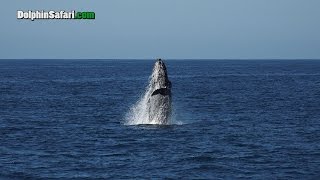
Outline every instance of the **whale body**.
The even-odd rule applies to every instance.
[[[150,81],[149,88],[150,92],[149,90],[147,105],[148,110],[149,120],[150,123],[163,124],[168,124],[170,119],[171,113],[171,103],[172,99],[171,90],[171,83],[169,80],[165,63],[160,59],[158,59],[155,64],[153,70]]]

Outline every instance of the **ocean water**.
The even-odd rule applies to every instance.
[[[150,179],[154,178],[191,179],[235,179],[242,178],[265,179],[320,179],[320,61],[311,60],[165,60],[172,85],[173,103],[175,113],[173,125],[134,125],[130,126],[125,124],[125,115],[145,90],[154,62],[145,60],[0,60],[0,179],[90,179],[94,178],[111,179]]]

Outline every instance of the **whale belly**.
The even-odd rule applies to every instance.
[[[164,95],[159,94],[151,96],[148,102],[149,104],[149,120],[151,123],[154,122],[159,122],[162,124],[166,124],[170,123],[168,122],[170,118],[171,114],[171,95]]]

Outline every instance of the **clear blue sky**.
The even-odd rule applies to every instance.
[[[142,58],[146,59],[160,57],[170,59],[193,58],[235,59],[302,58],[315,58],[320,59],[320,0],[157,0],[84,0],[5,0],[1,2],[0,54],[0,59],[13,58],[118,58]],[[16,10],[62,10],[95,11],[97,20],[92,21],[62,20],[37,20],[33,22],[28,20],[16,20]]]

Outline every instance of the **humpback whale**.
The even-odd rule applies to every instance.
[[[171,114],[171,83],[169,80],[165,63],[160,59],[157,59],[157,60],[154,66],[150,81],[149,88],[149,95],[147,105],[149,118],[149,122],[157,122],[157,124],[168,124]]]
[[[171,114],[172,109],[171,102],[171,83],[169,80],[165,63],[161,59],[157,59],[154,65],[152,73],[149,79],[149,83],[143,96],[131,107],[129,112],[126,115],[127,124],[131,125],[142,124],[170,124]]]

